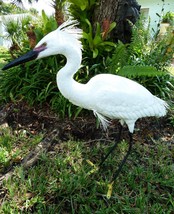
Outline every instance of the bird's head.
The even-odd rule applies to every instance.
[[[78,24],[76,21],[68,21],[64,23],[56,30],[51,32],[41,39],[35,47],[35,48],[27,53],[20,57],[15,59],[3,67],[2,70],[6,70],[13,67],[26,62],[33,60],[41,59],[42,58],[53,55],[62,54],[66,53],[66,47],[72,44],[76,47],[81,48],[81,43],[78,38],[81,38],[82,32],[80,29],[74,27]]]

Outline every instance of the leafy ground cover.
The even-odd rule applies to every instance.
[[[114,142],[114,138],[118,131],[118,124],[116,120],[105,134],[100,128],[97,128],[95,119],[92,115],[84,118],[79,117],[73,120],[59,118],[45,106],[41,109],[40,107],[30,107],[24,102],[10,103],[1,110],[1,123],[0,134],[1,142],[0,171],[1,175],[0,180],[1,184],[0,191],[0,213],[104,213],[173,213],[174,206],[174,131],[171,112],[167,117],[158,119],[154,118],[147,118],[139,120],[136,125],[136,131],[134,137],[134,144],[132,152],[120,175],[114,185],[113,193],[110,200],[106,199],[107,184],[110,180],[117,166],[127,149],[127,141],[128,137],[126,127],[123,133],[123,140],[119,145],[115,152],[110,156],[99,171],[90,175],[87,173],[91,170],[91,166],[85,161],[88,159],[95,163],[99,163],[101,158],[108,150]],[[33,150],[38,144],[38,143],[49,136],[51,143],[47,152],[41,152],[36,162],[30,167],[23,167],[22,162],[27,154],[31,155]],[[3,175],[13,169],[13,172],[8,179],[2,181]]]
[[[5,63],[5,59],[10,56],[8,55],[10,54],[8,54],[6,49],[0,46],[0,68],[2,68]]]

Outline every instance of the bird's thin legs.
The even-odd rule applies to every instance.
[[[124,165],[125,164],[128,157],[130,155],[133,143],[133,140],[132,133],[129,133],[129,147],[127,152],[123,159],[119,165],[118,168],[114,174],[112,179],[110,183],[109,182],[108,187],[107,198],[109,199],[111,197],[112,191],[113,186],[114,182],[118,176],[122,169]],[[95,166],[94,164],[89,161],[87,161],[89,164],[93,166],[93,169],[87,174],[89,175],[97,171],[98,171],[99,168],[104,162],[117,146],[120,141],[122,129],[122,126],[120,126],[118,138],[117,136],[117,140],[113,147],[111,148],[107,154],[102,160],[99,165],[99,167]]]
[[[129,143],[129,147],[127,153],[124,158],[121,162],[118,168],[114,174],[113,178],[112,179],[112,180],[108,186],[108,189],[107,198],[110,198],[112,193],[112,187],[114,182],[118,176],[122,169],[131,151],[133,143],[132,133],[129,133],[130,140]]]
[[[123,130],[122,125],[120,125],[118,137],[117,136],[116,142],[111,148],[107,154],[103,157],[99,165],[99,168],[101,166],[108,157],[115,149],[120,141],[122,130],[122,128]]]
[[[101,166],[108,157],[114,150],[117,146],[120,141],[122,130],[122,125],[120,125],[119,132],[118,136],[117,137],[116,142],[111,148],[107,154],[103,157],[99,165],[97,166],[90,161],[91,160],[86,160],[88,164],[92,166],[93,168],[89,173],[88,171],[88,175],[90,175],[95,172],[98,171]]]
[[[113,181],[117,178],[119,174],[122,169],[122,168],[124,165],[131,151],[133,142],[132,137],[132,133],[129,133],[130,140],[129,143],[129,147],[127,153],[124,158],[121,162],[118,168],[113,177],[112,181]]]

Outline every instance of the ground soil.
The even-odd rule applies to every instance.
[[[46,135],[54,132],[58,133],[58,138],[63,141],[72,140],[76,140],[87,141],[91,140],[102,139],[113,140],[116,136],[119,130],[120,125],[118,121],[113,121],[110,126],[106,133],[99,126],[97,129],[96,119],[92,113],[88,114],[84,116],[83,115],[76,118],[61,118],[56,114],[54,112],[50,111],[49,106],[40,107],[40,106],[33,107],[29,107],[25,102],[19,102],[17,103],[10,103],[4,106],[0,112],[1,120],[1,124],[7,123],[13,130],[25,130],[29,133],[34,134],[34,135],[42,132]],[[166,117],[158,118],[151,117],[147,118],[142,118],[136,122],[134,137],[134,142],[149,143],[153,140],[152,139],[156,140],[161,139],[170,144],[174,144],[174,126],[171,122],[170,117],[172,116],[167,115]],[[125,127],[123,133],[124,140],[128,138],[128,134],[127,127]]]

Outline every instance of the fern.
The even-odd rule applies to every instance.
[[[166,71],[159,70],[155,67],[154,66],[134,65],[127,65],[120,69],[117,73],[117,75],[123,76],[128,78],[136,80],[138,82],[154,94],[164,98],[172,99],[173,93],[173,79],[170,74]]]
[[[128,77],[128,78],[131,77],[143,77],[143,76],[147,77],[164,76],[166,75],[166,72],[160,71],[158,71],[155,67],[151,66],[139,66],[135,65],[137,66],[125,66],[118,71],[120,72],[116,73],[121,76]]]
[[[127,45],[122,43],[122,42],[119,41],[112,56],[112,58],[107,61],[108,68],[109,72],[114,74],[117,73],[119,69],[123,67],[125,64],[126,66],[129,56],[127,49]]]

